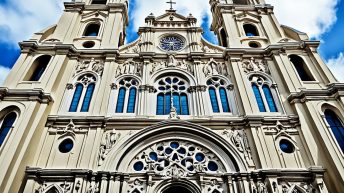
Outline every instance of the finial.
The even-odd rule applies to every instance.
[[[173,4],[176,4],[176,2],[174,2],[171,0],[169,2],[165,2],[169,4],[170,4],[170,10],[175,10],[173,8]]]

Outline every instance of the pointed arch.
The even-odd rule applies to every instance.
[[[138,93],[139,81],[135,78],[130,76],[122,78],[118,82],[118,87],[119,87],[117,96],[116,109],[115,113],[127,113],[131,114],[135,113],[136,109],[136,105],[138,97]]]
[[[221,76],[213,76],[207,80],[206,84],[208,88],[209,99],[213,113],[232,113],[235,105],[234,104],[234,96],[230,82],[226,79]]]
[[[55,184],[50,185],[49,187],[47,187],[45,191],[42,192],[44,193],[63,193],[63,190],[57,185]]]
[[[228,37],[227,33],[224,28],[221,28],[219,32],[220,36],[220,41],[219,41],[221,46],[226,47],[228,47],[228,40],[227,36]]]

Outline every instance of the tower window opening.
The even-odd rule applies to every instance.
[[[11,130],[15,121],[17,118],[17,114],[14,112],[12,112],[5,116],[5,117],[2,122],[0,129],[0,147],[1,147],[5,140],[8,134]]]
[[[343,153],[344,151],[344,126],[342,121],[336,114],[336,113],[330,110],[326,110],[324,114],[325,114],[325,118],[329,126],[332,131],[332,132],[336,139]]]
[[[222,28],[220,31],[220,38],[221,46],[226,47],[228,47],[227,36],[227,35],[226,31]]]
[[[302,58],[296,55],[292,55],[290,56],[289,57],[290,61],[292,62],[298,74],[302,81],[315,81],[314,77],[312,76],[310,71],[306,64]]]
[[[86,27],[85,31],[84,36],[93,36],[95,37],[99,35],[100,26],[101,25],[97,24],[92,23],[94,24],[90,24]]]
[[[107,2],[107,0],[92,0],[92,4],[106,4]]]
[[[226,89],[228,85],[227,85],[225,80],[215,77],[213,77],[207,81],[208,90],[209,94],[210,102],[214,113],[230,113],[231,111],[230,107],[229,106],[228,94]]]
[[[250,37],[255,36],[259,36],[259,34],[257,29],[254,25],[250,24],[244,24],[244,26],[243,26],[246,36]]]
[[[43,55],[43,56],[38,57],[34,62],[32,66],[32,70],[33,69],[31,76],[30,74],[29,77],[28,81],[39,81],[41,77],[45,71],[51,59],[51,56],[47,55]]]

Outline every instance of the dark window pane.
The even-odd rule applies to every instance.
[[[165,104],[165,107],[164,114],[167,115],[170,113],[171,109],[171,93],[167,93],[166,95],[165,93],[165,102],[164,100]]]
[[[259,108],[260,112],[266,112],[265,106],[263,100],[259,89],[257,85],[253,84],[252,86],[255,97]]]
[[[157,97],[157,115],[164,115],[164,96],[163,94],[159,94]]]
[[[277,108],[274,101],[270,88],[266,85],[264,85],[263,88],[264,93],[268,104],[269,106],[270,112],[277,112]]]
[[[133,113],[135,112],[136,96],[137,91],[136,88],[131,88],[129,92],[129,99],[128,104],[127,113]]]
[[[30,81],[39,81],[41,77],[45,71],[50,61],[51,57],[52,56],[45,55],[45,56],[38,57],[34,63],[33,67],[35,67],[35,69],[32,75],[29,80]]]
[[[7,115],[4,119],[0,129],[0,148],[3,143],[5,139],[10,131],[17,117],[17,114],[13,112],[11,112],[11,113]]]
[[[124,102],[126,93],[126,89],[122,87],[122,88],[119,89],[118,99],[117,100],[116,113],[123,113],[124,107]]]
[[[180,98],[179,94],[175,93],[173,95],[173,101],[174,107],[175,107],[178,114],[181,115],[181,109],[180,102]]]
[[[181,97],[181,105],[182,111],[181,115],[189,115],[188,100],[187,96],[185,95],[187,94],[182,94]]]
[[[214,113],[218,113],[220,112],[217,98],[215,89],[213,88],[209,88],[209,92],[210,100],[212,107]]]
[[[342,122],[334,112],[330,110],[326,110],[325,113],[325,117],[333,133],[334,134],[337,141],[340,146],[341,149],[344,153],[344,127]]]
[[[100,26],[99,24],[92,24],[88,25],[85,31],[84,36],[98,36],[99,32]]]
[[[221,105],[222,103],[223,112],[230,112],[229,104],[227,96],[227,93],[225,89],[224,88],[220,88],[219,92],[220,90]]]
[[[93,94],[95,86],[94,84],[90,84],[87,88],[83,103],[82,105],[81,112],[88,112],[90,105],[90,104]]]
[[[70,107],[69,112],[76,112],[78,107],[78,106],[81,96],[83,89],[83,85],[81,84],[77,84],[76,87],[72,101]]]

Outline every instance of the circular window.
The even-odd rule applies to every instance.
[[[251,48],[260,48],[261,47],[259,43],[255,42],[250,42],[249,45]]]
[[[83,45],[84,48],[91,48],[95,46],[95,42],[91,41],[86,41],[88,42],[84,42]]]
[[[133,167],[134,167],[134,170],[137,171],[142,171],[144,167],[143,162],[139,161],[140,162],[136,162]]]
[[[289,154],[294,153],[295,149],[294,145],[288,140],[284,139],[283,138],[280,142],[280,150],[281,148],[282,152],[287,153]]]
[[[185,44],[185,41],[181,38],[177,36],[173,35],[168,35],[170,36],[166,36],[160,39],[160,47],[165,51],[179,51],[183,49]]]
[[[74,143],[73,140],[72,140],[68,138],[68,139],[63,140],[60,144],[59,147],[59,151],[62,153],[66,153],[70,152],[73,148],[74,147]]]

